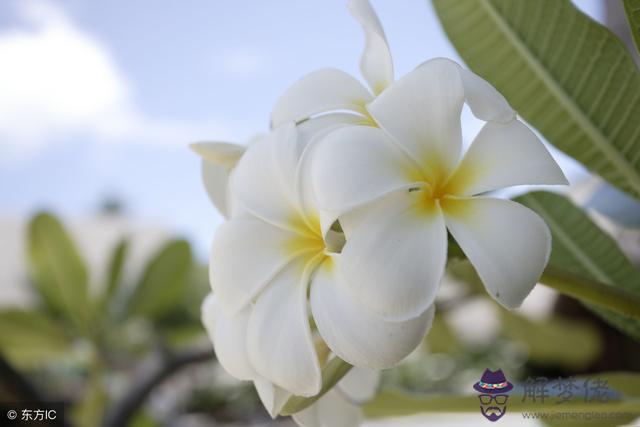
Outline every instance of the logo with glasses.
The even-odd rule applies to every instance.
[[[509,397],[507,393],[513,388],[513,384],[507,381],[502,370],[492,371],[485,369],[480,381],[474,384],[473,388],[479,392],[480,408],[482,415],[490,421],[494,422],[501,418],[506,412],[506,405]]]

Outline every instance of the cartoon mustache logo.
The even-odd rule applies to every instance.
[[[486,369],[478,382],[473,385],[473,388],[480,393],[478,396],[480,403],[480,409],[483,416],[492,422],[496,421],[505,415],[508,398],[508,392],[513,388],[513,384],[507,380],[502,370],[493,371]]]
[[[489,407],[483,412],[487,415],[500,415],[502,414],[502,410],[500,408],[496,407]]]

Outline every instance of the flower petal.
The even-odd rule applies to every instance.
[[[368,0],[349,0],[348,7],[351,13],[361,25],[365,33],[366,43],[361,59],[360,64],[361,71],[373,92],[378,94],[392,83],[394,79],[393,63],[383,28],[375,12],[372,8]]]
[[[305,269],[304,259],[299,259],[289,264],[281,273],[276,276],[258,298],[249,320],[247,342],[250,361],[260,375],[277,385],[299,396],[311,396],[319,393],[322,383],[319,363],[312,339],[307,311],[307,290],[309,274]]]
[[[433,303],[443,272],[446,260],[447,238],[444,220],[438,207],[427,208],[422,199],[425,194],[421,191],[399,191],[385,197],[373,205],[363,221],[352,231],[342,252],[342,269],[345,280],[345,285],[362,305],[388,320],[405,320],[419,316]]]
[[[407,188],[422,180],[419,171],[408,156],[398,149],[380,129],[366,126],[351,126],[338,129],[330,133],[319,142],[315,150],[311,168],[313,185],[320,209],[342,213],[397,189]]]
[[[214,239],[210,260],[210,282],[223,309],[229,314],[236,313],[248,304],[277,273],[292,259],[297,255],[295,246],[290,245],[298,236],[294,233],[271,225],[258,219],[237,218],[224,223],[217,229]]]
[[[299,122],[316,114],[340,110],[349,110],[361,113],[365,112],[364,105],[372,99],[372,95],[363,85],[350,75],[340,70],[328,68],[310,73],[292,85],[278,100],[272,112],[272,126],[276,127],[287,122]]]
[[[458,66],[458,70],[464,87],[466,101],[475,116],[481,120],[507,123],[513,120],[516,116],[515,112],[508,103],[502,94],[501,94],[490,84],[479,76],[468,70]]]
[[[251,365],[248,358],[245,342],[248,319],[249,319],[250,309],[246,308],[234,316],[226,316],[222,311],[216,298],[213,294],[209,294],[203,302],[201,310],[202,323],[203,323],[213,344],[218,361],[227,372],[234,377],[241,380],[251,380],[255,378],[257,374]]]
[[[235,143],[219,142],[198,142],[196,143],[190,144],[190,148],[209,163],[219,165],[227,169],[233,168],[246,150],[246,147]]]
[[[218,211],[226,218],[230,216],[228,187],[229,173],[247,148],[238,144],[219,142],[198,142],[190,145],[190,148],[202,157],[202,177],[205,188],[210,199]]]
[[[297,133],[294,125],[286,124],[274,130],[264,138],[254,144],[247,150],[238,163],[231,178],[231,190],[243,206],[254,215],[266,221],[283,228],[296,229],[300,225],[292,221],[300,216],[300,204],[294,188],[294,182],[301,150],[298,144]]]
[[[547,263],[551,248],[551,237],[548,227],[538,215],[529,209],[515,202],[500,199],[475,197],[476,198],[447,198],[443,204],[447,227],[475,268],[490,295],[506,308],[518,307],[538,281]]]
[[[262,378],[254,380],[254,386],[263,405],[271,417],[275,419],[284,406],[291,395],[292,394],[283,389]]]
[[[366,107],[377,123],[395,139],[423,168],[423,172],[432,180],[444,180],[457,164],[460,154],[462,137],[460,117],[465,97],[457,63],[446,59],[438,58],[429,61],[418,67],[393,84]]]
[[[507,124],[488,122],[480,131],[447,185],[453,194],[467,196],[511,186],[527,184],[564,184],[568,183],[562,171],[536,135],[526,126],[517,119]]]
[[[389,368],[396,365],[413,351],[422,340],[433,319],[433,309],[428,309],[420,315],[407,321],[386,321],[355,300],[346,287],[345,282],[340,273],[342,261],[338,255],[326,260],[317,271],[312,285],[311,296],[311,308],[318,331],[333,353],[354,366],[378,369]]]
[[[292,415],[295,422],[302,427],[353,427],[361,425],[363,416],[360,408],[348,402],[340,396],[337,392],[332,390],[327,393],[314,404],[304,410]]]
[[[371,399],[376,395],[380,381],[381,371],[365,368],[353,367],[340,381],[336,386],[338,390],[352,403],[361,404]]]
[[[345,113],[332,113],[312,118],[303,122],[297,126],[298,130],[298,138],[300,142],[304,147],[298,166],[295,180],[296,190],[302,205],[308,223],[314,225],[319,219],[322,236],[326,235],[328,230],[336,219],[338,215],[325,211],[320,211],[318,205],[312,185],[311,172],[311,167],[318,144],[326,134],[340,127],[356,124],[362,120],[361,116]]]

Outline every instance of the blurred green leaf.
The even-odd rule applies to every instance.
[[[70,340],[64,329],[60,326],[50,317],[42,313],[17,309],[0,310],[0,351],[6,355],[12,362],[20,366],[27,367],[39,364],[52,358],[61,356],[70,350]]]
[[[460,349],[461,345],[460,341],[454,330],[449,326],[443,316],[436,311],[436,312],[432,326],[425,338],[428,348],[427,347],[429,353],[444,353],[451,354]]]
[[[640,53],[640,0],[623,0],[624,7],[626,15],[637,52]]]
[[[549,142],[581,162],[589,169],[636,198],[640,198],[640,156],[636,155],[640,149],[640,75],[629,53],[620,40],[607,29],[582,13],[568,0],[538,0],[532,1],[494,0],[433,0],[436,11],[447,35],[469,67],[496,87],[525,119],[539,130]]]
[[[192,254],[188,242],[181,240],[175,240],[166,244],[151,260],[146,267],[141,279],[130,298],[128,308],[128,314],[155,317],[159,317],[168,313],[177,305],[188,290],[190,274],[193,266]]]
[[[28,258],[33,279],[36,286],[45,303],[55,311],[74,321],[81,330],[87,330],[89,316],[88,283],[88,273],[84,262],[64,227],[53,215],[46,213],[40,213],[33,218],[29,225],[28,250]]]
[[[525,344],[529,352],[529,359],[539,365],[554,366],[560,366],[579,370],[586,367],[600,355],[603,350],[601,339],[596,329],[589,325],[579,321],[574,321],[556,316],[541,321],[533,321],[506,310],[500,310],[502,320],[501,324],[504,335],[509,338]]]
[[[583,211],[562,196],[547,192],[531,192],[515,199],[538,213],[548,224],[553,237],[552,252],[549,262],[554,267],[591,278],[600,282],[627,290],[640,296],[640,271],[632,265],[613,239],[598,228]],[[609,311],[588,306],[610,323],[635,338],[640,340],[640,322]]]
[[[103,309],[106,309],[117,293],[122,279],[123,269],[129,246],[129,243],[127,239],[122,239],[115,247],[111,255],[109,263],[105,289],[102,301],[102,305]]]
[[[605,381],[609,390],[619,392],[619,398],[611,397],[607,402],[585,401],[584,397],[575,397],[559,405],[554,391],[549,387],[549,397],[542,401],[533,402],[530,398],[523,401],[522,394],[517,394],[516,389],[510,393],[508,408],[508,413],[529,412],[545,412],[549,413],[560,412],[626,412],[632,415],[631,419],[640,415],[640,400],[637,395],[640,388],[640,373],[604,373],[572,378],[579,382],[589,378]],[[386,390],[364,405],[363,409],[367,417],[372,418],[394,416],[403,416],[421,413],[465,412],[478,412],[479,420],[483,420],[479,410],[479,403],[477,395],[459,396],[429,395],[411,394],[396,390]],[[618,424],[625,421],[618,419]]]

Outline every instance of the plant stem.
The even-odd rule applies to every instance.
[[[630,292],[625,289],[609,285],[548,266],[545,270],[540,280],[541,283],[556,290],[562,294],[575,298],[583,302],[589,303],[600,307],[640,321],[640,296]]]
[[[317,395],[308,398],[297,396],[292,396],[284,406],[280,413],[282,415],[291,415],[305,409],[314,403],[335,386],[349,371],[353,366],[337,357],[332,358],[322,370],[322,378],[323,382],[321,390]]]

